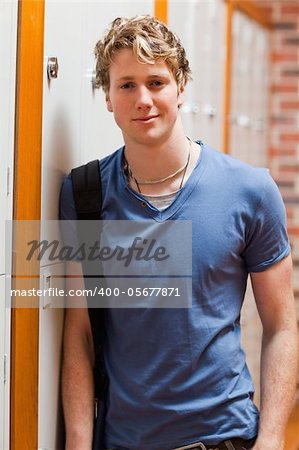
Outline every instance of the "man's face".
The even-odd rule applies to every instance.
[[[106,97],[107,109],[114,113],[114,117],[117,124],[121,128],[126,146],[131,143],[147,145],[157,145],[170,137],[178,122],[178,107],[183,103],[183,88],[179,89],[172,73],[164,61],[159,60],[152,64],[140,63],[135,57],[131,49],[123,49],[118,52],[110,67],[110,87]]]

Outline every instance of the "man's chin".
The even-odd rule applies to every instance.
[[[154,133],[144,133],[140,135],[136,136],[136,135],[131,137],[133,138],[126,139],[125,135],[124,138],[125,142],[131,142],[140,145],[154,146],[162,143],[163,141],[163,134],[161,133],[156,133],[152,132]]]

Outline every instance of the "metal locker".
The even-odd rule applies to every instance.
[[[224,53],[225,23],[225,4],[220,0],[213,0],[209,2],[203,2],[199,0],[190,0],[186,2],[179,2],[172,0],[169,4],[169,24],[171,28],[178,32],[185,47],[193,74],[193,80],[187,85],[185,102],[181,109],[183,122],[187,133],[194,139],[199,138],[215,148],[221,149],[222,145],[223,92],[224,80]]]
[[[133,16],[137,14],[154,14],[154,0],[123,2],[94,1],[80,2],[60,2],[45,0],[44,71],[42,154],[42,220],[49,220],[41,226],[41,237],[50,241],[55,238],[58,232],[57,222],[53,225],[48,221],[58,220],[58,208],[59,194],[62,178],[73,167],[89,160],[102,157],[115,150],[122,140],[111,115],[106,110],[103,93],[92,88],[92,79],[95,62],[93,53],[95,44],[113,19],[119,16]],[[49,299],[42,299],[39,314],[39,374],[38,447],[50,450],[62,449],[62,415],[59,386],[61,359],[61,347],[64,310],[55,306]],[[43,287],[46,279],[54,287],[63,287],[62,280],[54,277],[63,274],[64,265],[46,261],[41,267],[41,282]],[[51,378],[49,378],[49,368],[51,368]]]
[[[240,12],[235,12],[233,18],[233,39],[232,62],[231,105],[231,113],[230,117],[231,127],[231,136],[229,148],[231,154],[247,162],[257,166],[267,166],[267,127],[269,79],[268,56],[269,43],[267,31],[260,25]]]
[[[2,64],[0,75],[0,149],[1,156],[0,173],[0,238],[2,245],[2,251],[0,257],[0,378],[0,447],[4,449],[9,448],[10,383],[10,341],[11,309],[6,307],[6,299],[10,294],[9,289],[6,293],[6,276],[12,250],[5,237],[5,222],[12,219],[13,160],[14,144],[15,109],[16,58],[17,36],[17,26],[18,4],[17,0],[12,0],[9,2],[0,2],[0,57]]]
[[[122,134],[114,122],[113,115],[107,111],[105,101],[104,93],[98,89],[92,89],[92,75],[95,67],[94,50],[95,45],[109,25],[116,17],[132,17],[139,14],[154,14],[154,0],[125,1],[127,2],[117,1],[86,2],[84,14],[84,50],[82,56],[82,61],[81,74],[82,78],[81,113],[81,147],[80,162],[82,163],[92,159],[101,158],[112,152],[118,148],[123,144]]]

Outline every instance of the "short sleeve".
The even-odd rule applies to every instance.
[[[260,272],[265,270],[284,258],[290,253],[290,246],[287,234],[286,213],[282,198],[277,186],[271,176],[267,174],[265,186],[259,203],[253,215],[246,240],[246,246],[243,255],[248,272]]]

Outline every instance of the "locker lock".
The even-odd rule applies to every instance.
[[[57,57],[49,57],[47,63],[47,71],[48,79],[50,80],[53,78],[57,78],[59,66],[58,65],[58,61]]]
[[[204,115],[209,117],[210,118],[214,118],[216,115],[216,109],[210,104],[205,104],[202,109],[202,111]]]

